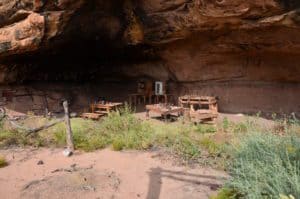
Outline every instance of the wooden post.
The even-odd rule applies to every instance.
[[[74,150],[74,147],[73,136],[71,127],[70,122],[69,111],[68,107],[68,103],[69,102],[65,101],[64,100],[63,105],[65,113],[65,117],[66,133],[67,149],[71,152],[75,151]]]
[[[48,117],[49,115],[49,109],[47,97],[48,96],[44,95],[44,99],[45,111],[45,117]]]

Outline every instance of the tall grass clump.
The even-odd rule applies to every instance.
[[[132,149],[148,149],[152,144],[152,133],[151,126],[135,117],[128,106],[125,107],[115,112],[111,113],[100,121],[94,121],[79,119],[81,118],[72,119],[71,123],[72,127],[75,146],[78,149],[82,149],[86,151],[91,151],[107,147],[107,146],[112,145],[113,150]],[[50,130],[55,133],[54,134],[55,139],[54,143],[60,146],[64,146],[66,138],[65,135],[65,128],[63,123],[56,126]]]
[[[132,149],[147,149],[151,147],[153,138],[152,133],[153,135],[153,130],[151,126],[147,123],[135,117],[132,113],[130,107],[126,106],[123,108],[116,112],[113,112],[107,116],[109,117],[104,118],[101,124],[103,133],[107,135],[112,144],[113,150]]]
[[[250,134],[241,139],[239,146],[233,150],[233,160],[229,167],[229,171],[232,178],[226,185],[225,188],[233,190],[238,190],[239,194],[243,198],[255,199],[268,198],[279,198],[283,195],[289,196],[289,195],[297,197],[300,196],[300,138],[295,136],[286,136],[282,137],[269,133],[261,134],[263,133],[257,133],[253,134]]]

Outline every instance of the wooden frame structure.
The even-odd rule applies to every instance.
[[[179,106],[185,107],[189,107],[191,110],[195,110],[195,105],[199,106],[200,108],[206,105],[207,107],[208,105],[208,109],[212,111],[217,113],[218,111],[218,107],[217,100],[215,97],[207,96],[193,96],[185,95],[187,96],[183,96],[179,97]]]
[[[187,95],[179,97],[179,102],[178,102],[180,106],[186,109],[189,109],[189,115],[190,119],[194,122],[201,123],[214,123],[218,116],[218,106],[216,97],[208,96]]]
[[[167,107],[166,105],[158,104],[153,104],[149,105],[146,105],[146,117],[149,118],[150,116],[150,112],[154,112],[160,114],[166,121],[168,116],[173,114],[177,114],[177,116],[179,116],[183,114],[184,110],[184,108],[175,106],[171,106]]]
[[[89,113],[82,113],[81,116],[83,118],[97,120],[104,116],[108,114],[112,111],[116,111],[119,107],[123,106],[123,103],[115,102],[107,102],[105,103],[94,103],[90,105],[91,112]]]

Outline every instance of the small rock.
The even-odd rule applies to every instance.
[[[66,157],[70,157],[73,153],[73,152],[67,149],[66,148],[63,152],[63,155]]]
[[[70,167],[74,169],[77,165],[76,162],[74,165],[73,163]]]
[[[93,191],[95,192],[96,190],[96,188],[90,185],[86,185],[82,187],[84,190]]]
[[[39,160],[37,164],[38,165],[43,165],[45,163],[41,160]]]

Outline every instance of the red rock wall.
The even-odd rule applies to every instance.
[[[77,82],[102,83],[106,81],[124,83],[130,83],[141,77],[170,81],[170,91],[178,95],[192,92],[219,96],[221,110],[229,112],[299,112],[300,56],[300,2],[295,0],[176,0],[109,0],[4,0],[0,4],[0,84],[24,83],[33,81],[51,86],[51,81]],[[120,94],[121,99],[127,94]]]

